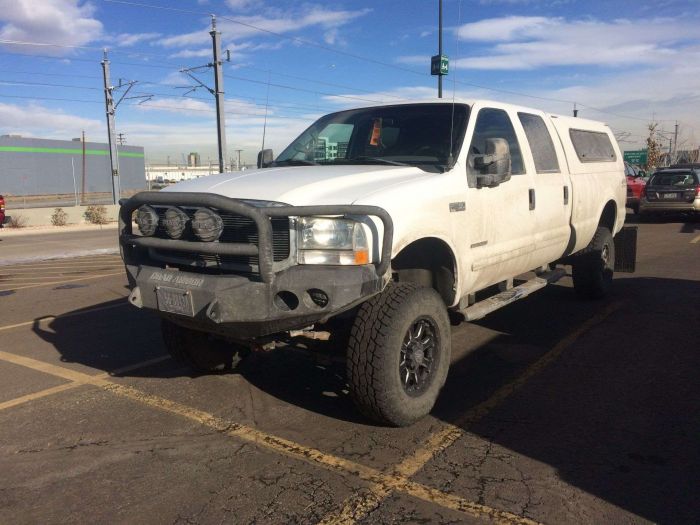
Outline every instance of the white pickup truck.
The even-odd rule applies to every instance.
[[[363,414],[386,425],[408,425],[430,412],[447,377],[450,358],[450,323],[475,320],[566,275],[563,265],[571,265],[575,291],[585,298],[600,298],[609,291],[614,270],[634,270],[636,230],[624,227],[626,184],[622,155],[608,126],[595,121],[546,114],[539,110],[487,101],[455,102],[442,100],[354,109],[326,115],[310,126],[273,161],[271,150],[260,152],[258,170],[221,174],[178,184],[159,192],[143,192],[121,203],[120,244],[132,292],[130,303],[159,312],[165,344],[172,355],[204,372],[233,368],[248,347],[263,345],[290,331],[345,333],[347,377],[352,397]]]

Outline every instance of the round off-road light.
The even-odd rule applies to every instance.
[[[153,236],[157,230],[159,219],[157,212],[151,206],[143,205],[138,208],[136,212],[136,222],[140,232],[144,236]]]
[[[192,221],[192,230],[194,233],[201,241],[210,242],[217,240],[223,232],[223,222],[220,216],[211,210],[206,208],[198,208],[195,212]]]
[[[189,217],[182,209],[175,207],[170,207],[166,210],[164,219],[162,222],[168,236],[173,239],[179,239],[185,230]]]

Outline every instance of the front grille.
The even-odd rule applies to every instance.
[[[208,269],[219,269],[248,272],[253,271],[258,264],[258,256],[238,256],[203,254],[192,252],[173,252],[165,250],[153,250],[154,254],[160,259]],[[258,245],[258,233],[256,224],[252,218],[214,209],[222,219],[224,227],[219,242],[224,243],[241,243]],[[290,220],[286,217],[276,217],[270,219],[272,226],[272,238],[273,258],[274,262],[283,261],[289,257],[290,251]],[[158,228],[154,236],[165,239],[170,239],[163,225],[166,207],[155,207],[160,219]],[[200,242],[192,231],[189,221],[187,227],[180,240]],[[195,208],[182,208],[192,220]]]

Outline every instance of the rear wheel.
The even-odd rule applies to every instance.
[[[222,339],[216,338],[209,334],[180,326],[164,318],[161,324],[162,336],[167,350],[174,359],[200,373],[206,373],[225,372],[234,370],[250,351],[246,348],[232,344]]]
[[[612,285],[615,262],[615,249],[613,237],[609,229],[605,227],[598,227],[593,239],[587,248],[575,257],[572,266],[572,274],[575,292],[581,297],[587,299],[600,299],[608,294]]]
[[[428,414],[432,408],[446,379],[450,360],[450,326],[447,310],[439,294],[431,288],[424,288],[408,283],[397,284],[391,283],[384,292],[370,299],[361,306],[354,321],[348,344],[347,373],[351,396],[362,413],[377,422],[395,426],[407,426]]]

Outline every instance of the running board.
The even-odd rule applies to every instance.
[[[472,321],[480,319],[490,313],[527,296],[549,284],[554,283],[566,275],[566,271],[560,267],[540,274],[538,276],[522,284],[497,294],[461,310],[461,312],[464,316],[466,321]]]

